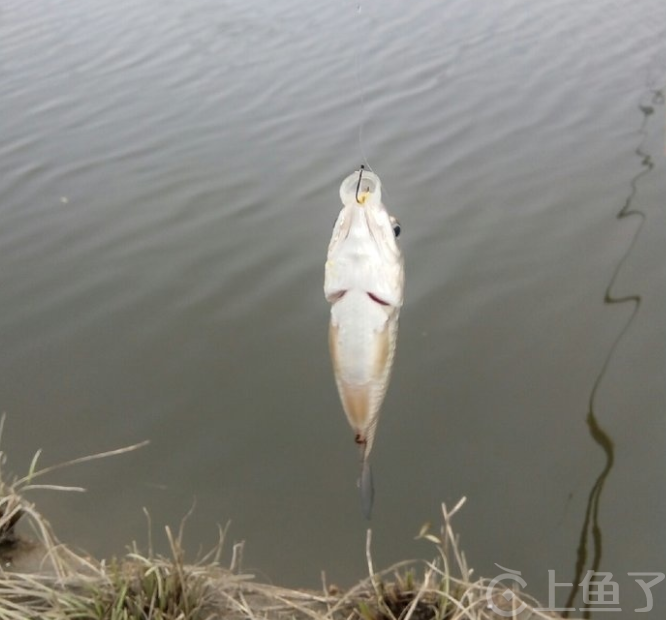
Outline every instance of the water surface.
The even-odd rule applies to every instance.
[[[469,498],[457,524],[470,564],[488,578],[501,572],[494,563],[522,572],[531,592],[548,603],[548,569],[556,570],[557,582],[572,582],[589,568],[614,573],[625,614],[645,604],[641,590],[627,572],[665,571],[664,378],[666,235],[663,86],[666,81],[666,6],[659,0],[637,3],[428,0],[309,3],[299,0],[226,2],[7,0],[0,14],[0,407],[8,416],[3,444],[13,470],[22,474],[39,447],[44,465],[150,438],[150,447],[131,455],[62,472],[51,482],[86,485],[88,494],[34,496],[62,538],[98,555],[120,553],[130,540],[147,541],[144,505],[152,515],[157,538],[164,524],[177,524],[196,499],[187,540],[193,551],[214,543],[217,524],[231,520],[230,541],[246,539],[245,567],[279,584],[318,587],[321,570],[344,588],[365,574],[365,524],[358,500],[356,451],[335,391],[326,344],[328,309],[322,293],[323,263],[342,180],[366,158],[386,186],[386,203],[402,222],[407,281],[397,360],[373,454],[376,491],[373,537],[376,566],[434,551],[412,539],[426,519],[438,523],[440,502]],[[655,586],[655,613],[666,611],[666,583]],[[556,603],[563,605],[570,591],[561,588]]]

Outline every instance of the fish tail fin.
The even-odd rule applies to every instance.
[[[359,483],[361,498],[361,502],[363,513],[366,519],[370,521],[374,499],[374,487],[371,467],[367,458],[363,458],[362,465],[361,475]]]

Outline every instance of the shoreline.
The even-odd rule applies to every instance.
[[[482,579],[473,579],[451,527],[451,519],[464,503],[464,498],[450,511],[442,504],[442,526],[438,535],[432,534],[424,527],[418,537],[432,542],[436,556],[433,561],[405,561],[378,572],[374,570],[370,551],[371,533],[369,529],[366,547],[369,575],[347,591],[323,583],[321,591],[290,589],[255,581],[254,576],[240,571],[243,543],[234,545],[230,567],[224,567],[220,562],[224,544],[224,530],[220,530],[219,542],[207,555],[187,563],[182,543],[184,520],[175,534],[168,526],[165,531],[171,552],[168,557],[142,551],[134,544],[124,556],[100,560],[80,555],[58,541],[46,519],[20,494],[0,481],[0,618],[10,620],[28,619],[51,620],[97,619],[102,620],[213,620],[217,618],[229,620],[285,619],[302,620],[476,620],[558,618],[557,614],[534,610],[539,605],[523,593],[514,592],[507,601],[507,587]],[[16,530],[27,525],[36,535],[30,539]]]

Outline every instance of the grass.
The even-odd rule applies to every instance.
[[[36,482],[44,476],[64,467],[135,450],[144,444],[138,444],[124,449],[77,459],[60,465],[38,469],[38,452],[26,476],[6,482],[4,476],[5,454],[0,452],[0,620],[211,620],[219,618],[234,620],[284,619],[305,620],[487,620],[510,617],[526,620],[554,616],[534,610],[534,604],[519,592],[507,602],[506,587],[491,587],[488,579],[474,579],[451,526],[452,519],[464,503],[464,498],[450,511],[442,504],[442,524],[438,534],[433,534],[425,525],[417,537],[432,543],[435,557],[432,561],[405,561],[379,572],[374,569],[371,551],[372,532],[368,529],[365,549],[369,576],[344,593],[328,587],[323,576],[321,592],[288,589],[256,582],[253,576],[241,572],[243,543],[234,545],[230,566],[225,567],[220,562],[226,530],[220,529],[218,543],[207,555],[186,563],[182,542],[187,516],[176,531],[164,528],[171,552],[167,557],[153,553],[151,542],[145,552],[132,545],[124,557],[106,561],[83,557],[59,542],[47,521],[25,497],[36,489],[81,492],[80,488],[40,484]],[[29,536],[17,533],[18,526],[31,531]]]

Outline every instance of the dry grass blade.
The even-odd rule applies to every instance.
[[[55,471],[83,463],[106,458],[125,454],[147,446],[150,442],[149,439],[135,444],[117,449],[91,455],[88,455],[50,466],[34,472],[33,469],[36,465],[36,461],[41,451],[38,451],[33,459],[29,473],[24,477],[14,482],[13,486],[18,489],[24,485],[28,485],[34,479]]]

